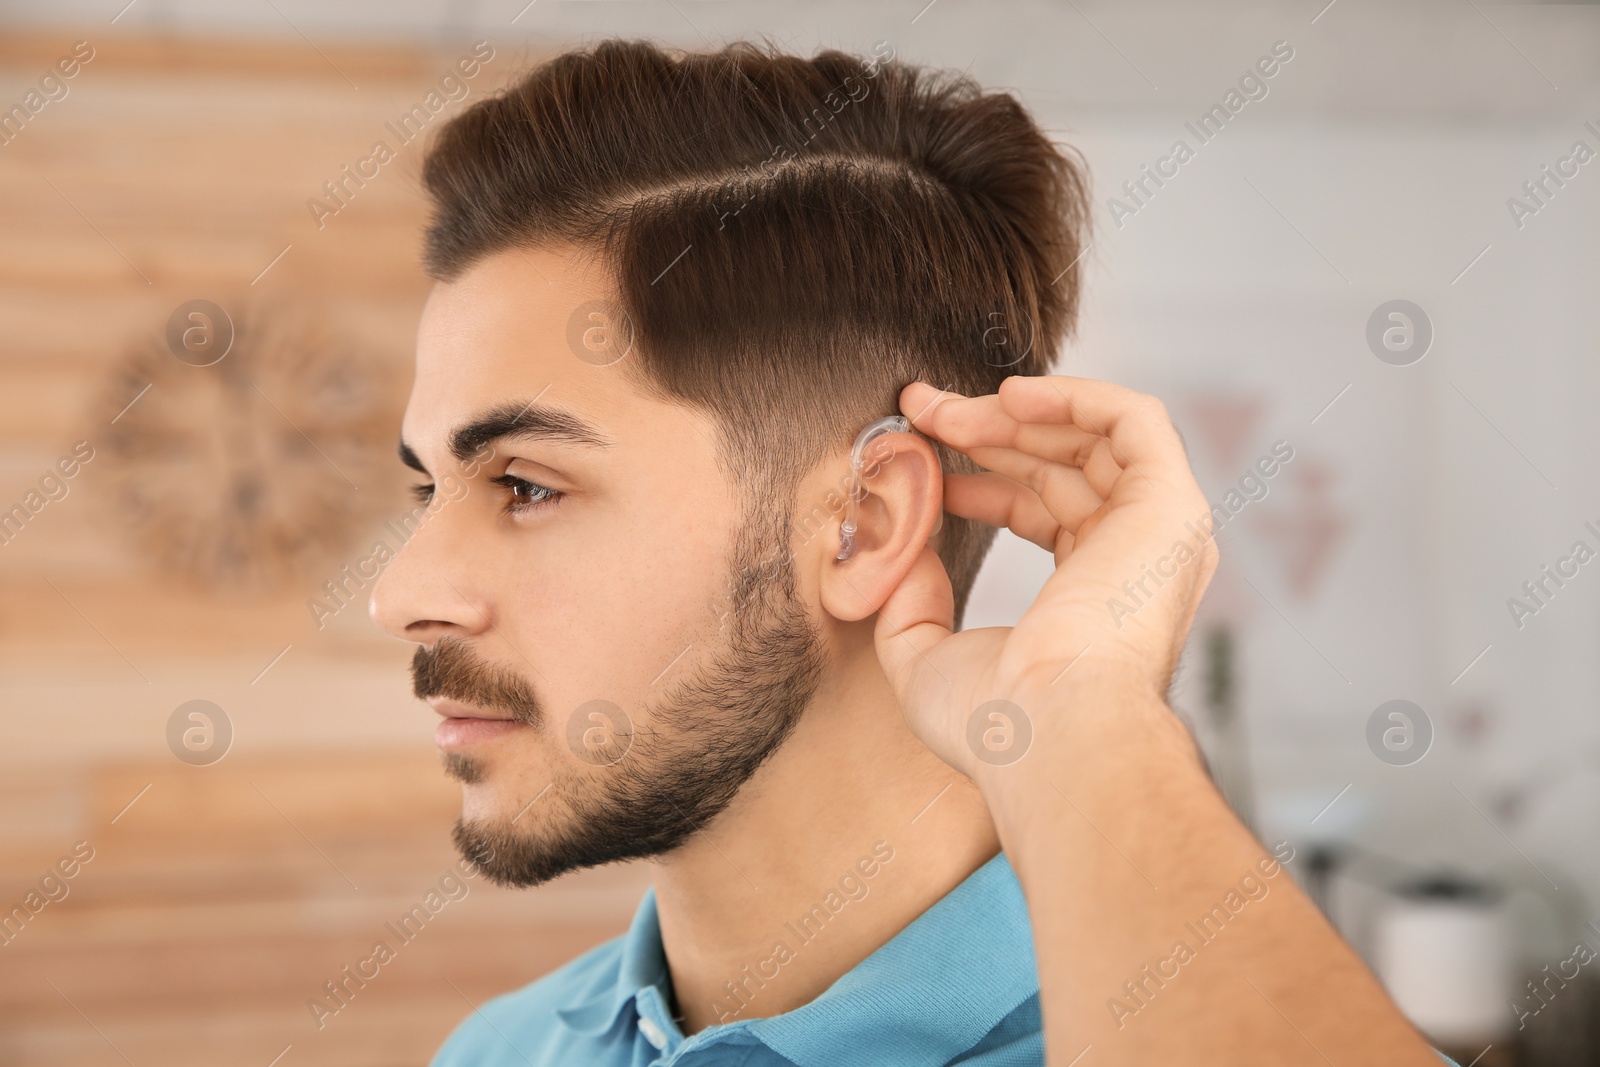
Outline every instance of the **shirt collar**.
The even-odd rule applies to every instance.
[[[1038,992],[1038,978],[1025,897],[1004,852],[1000,852],[815,1000],[789,1013],[751,1021],[750,1033],[801,1067],[872,1067],[889,1061],[914,1067],[947,1063],[975,1045],[1007,1015]]]
[[[801,1067],[867,1067],[891,1061],[913,1067],[946,1063],[975,1044],[1039,989],[1026,899],[1004,852],[1000,852],[810,1003],[784,1014],[709,1027],[698,1036],[703,1040],[720,1030],[738,1027]],[[662,947],[654,888],[647,889],[623,942],[615,969],[607,969],[587,992],[556,1013],[573,1030],[590,1034],[607,1032],[645,987],[654,985],[666,1000],[671,981]]]
[[[653,885],[647,889],[622,940],[621,951],[614,968],[607,968],[598,975],[593,985],[566,1007],[557,1010],[556,1015],[570,1028],[581,1033],[595,1035],[608,1031],[641,990],[654,984],[665,994],[670,985],[670,975],[664,955]]]

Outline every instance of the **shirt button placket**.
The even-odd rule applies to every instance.
[[[642,1015],[638,1018],[638,1026],[641,1033],[649,1043],[658,1050],[664,1050],[668,1042],[667,1036],[661,1028],[651,1019]]]

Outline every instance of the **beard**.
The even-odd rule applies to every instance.
[[[622,754],[599,761],[573,747],[593,770],[559,769],[538,802],[546,814],[537,825],[516,826],[535,801],[513,817],[456,821],[452,838],[464,858],[498,885],[536,886],[572,870],[671,853],[722,813],[757,770],[786,741],[820,684],[825,659],[820,638],[797,594],[786,516],[774,527],[758,514],[748,514],[734,539],[729,581],[729,611],[723,616],[727,636],[710,659],[671,685],[620,745],[607,734],[608,752]],[[514,673],[477,660],[463,640],[445,636],[431,649],[419,646],[413,662],[414,689],[419,697],[439,695],[505,710],[536,731],[549,732],[550,722],[530,686]],[[466,783],[482,781],[488,772],[478,759],[451,752],[445,758],[446,772]]]

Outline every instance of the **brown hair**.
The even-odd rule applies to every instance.
[[[481,100],[446,125],[425,158],[424,181],[436,210],[427,234],[426,265],[432,277],[450,280],[482,256],[517,246],[571,244],[600,256],[637,338],[637,358],[623,361],[637,385],[710,413],[723,429],[723,464],[759,499],[793,500],[798,480],[874,418],[897,412],[897,391],[915,378],[971,395],[993,393],[1008,374],[1044,374],[1075,319],[1088,210],[1086,173],[1074,151],[1057,148],[1011,95],[984,92],[968,77],[906,65],[883,46],[868,60],[828,49],[807,60],[743,41],[709,53],[671,53],[644,41],[606,40],[547,60],[497,96]],[[955,588],[957,624],[994,529],[946,514],[938,548]],[[946,471],[976,471],[968,458],[936,445]]]

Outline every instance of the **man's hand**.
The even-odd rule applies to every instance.
[[[963,398],[916,383],[902,392],[901,407],[920,430],[964,452],[991,473],[949,476],[943,502],[950,513],[1005,527],[1053,552],[1057,568],[1016,626],[952,633],[952,587],[937,555],[928,548],[880,610],[875,635],[878,655],[913,729],[930,748],[977,783],[1029,904],[1048,1059],[1063,1067],[1133,1067],[1146,1064],[1437,1067],[1439,1061],[1305,894],[1282,871],[1293,847],[1270,854],[1238,820],[1207,777],[1187,733],[1164,702],[1164,692],[1217,559],[1208,507],[1188,468],[1180,439],[1159,402],[1108,383],[1069,377],[1013,378],[994,396]]]
[[[880,611],[876,631],[879,656],[919,738],[970,777],[981,767],[968,742],[969,723],[977,708],[992,700],[1007,700],[1032,719],[1081,678],[1162,698],[1217,560],[1208,505],[1189,469],[1181,440],[1159,401],[1116,385],[1081,377],[1009,377],[996,395],[968,398],[914,382],[900,394],[901,409],[920,431],[972,457],[987,473],[947,475],[944,504],[949,513],[1007,528],[1055,555],[1056,571],[1016,626],[952,633],[953,599],[948,575],[930,547]]]

